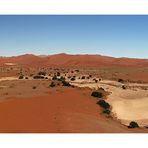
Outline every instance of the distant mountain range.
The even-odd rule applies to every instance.
[[[5,63],[14,63],[18,65],[30,67],[91,67],[110,66],[148,66],[148,59],[144,59],[128,58],[116,58],[107,56],[97,55],[91,55],[87,54],[83,55],[76,54],[78,55],[73,55],[62,53],[58,54],[50,55],[45,55],[35,56],[37,55],[27,54],[18,56],[8,57],[0,57],[0,66],[5,65]]]

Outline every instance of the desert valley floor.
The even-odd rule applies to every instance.
[[[51,56],[52,57],[39,57],[31,55],[26,55],[17,57],[5,58],[0,58],[0,118],[1,116],[0,129],[0,133],[148,133],[148,128],[148,67],[147,60],[141,60],[141,64],[135,66],[139,61],[139,59],[115,59],[110,57],[96,56],[73,56],[62,54]],[[132,127],[131,122],[137,123],[139,127]]]

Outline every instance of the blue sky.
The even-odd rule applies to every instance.
[[[1,15],[0,18],[0,56],[7,56],[24,54],[28,53],[35,54],[39,55],[59,53],[82,54],[99,54],[112,56],[119,57],[127,57],[148,58],[148,15],[140,16],[129,16],[114,15],[116,16],[108,15],[109,16],[103,15],[87,15],[83,16],[79,15],[70,15],[64,16],[60,15],[58,16],[54,15],[38,16],[27,16],[23,15],[17,16],[9,15],[11,16]]]

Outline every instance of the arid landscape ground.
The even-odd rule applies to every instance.
[[[116,58],[98,55],[70,55],[63,53],[49,56],[37,56],[29,54],[12,57],[0,57],[0,118],[1,116],[0,129],[0,133],[147,133],[148,131],[148,59]]]

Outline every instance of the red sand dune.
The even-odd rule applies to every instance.
[[[62,54],[51,55],[47,56],[37,56],[29,54],[13,57],[0,57],[0,65],[2,65],[5,63],[16,63],[24,66],[41,67],[51,66],[52,67],[82,67],[86,66],[89,67],[108,66],[148,66],[148,60],[146,59],[139,59],[121,58],[115,58],[106,56],[96,55],[71,55],[62,53]]]
[[[90,133],[99,132],[130,132],[128,128],[110,119],[105,118],[104,116],[100,115],[101,109],[96,103],[95,99],[90,97],[90,90],[80,90],[72,88],[61,88],[58,92],[53,90],[52,92],[44,96],[33,97],[27,98],[20,98],[10,99],[0,103],[0,115],[1,119],[0,124],[0,132],[8,133],[22,133],[31,132],[40,133],[46,132],[55,133],[59,132],[63,133],[68,132],[83,133],[83,132],[87,133],[92,132]]]

